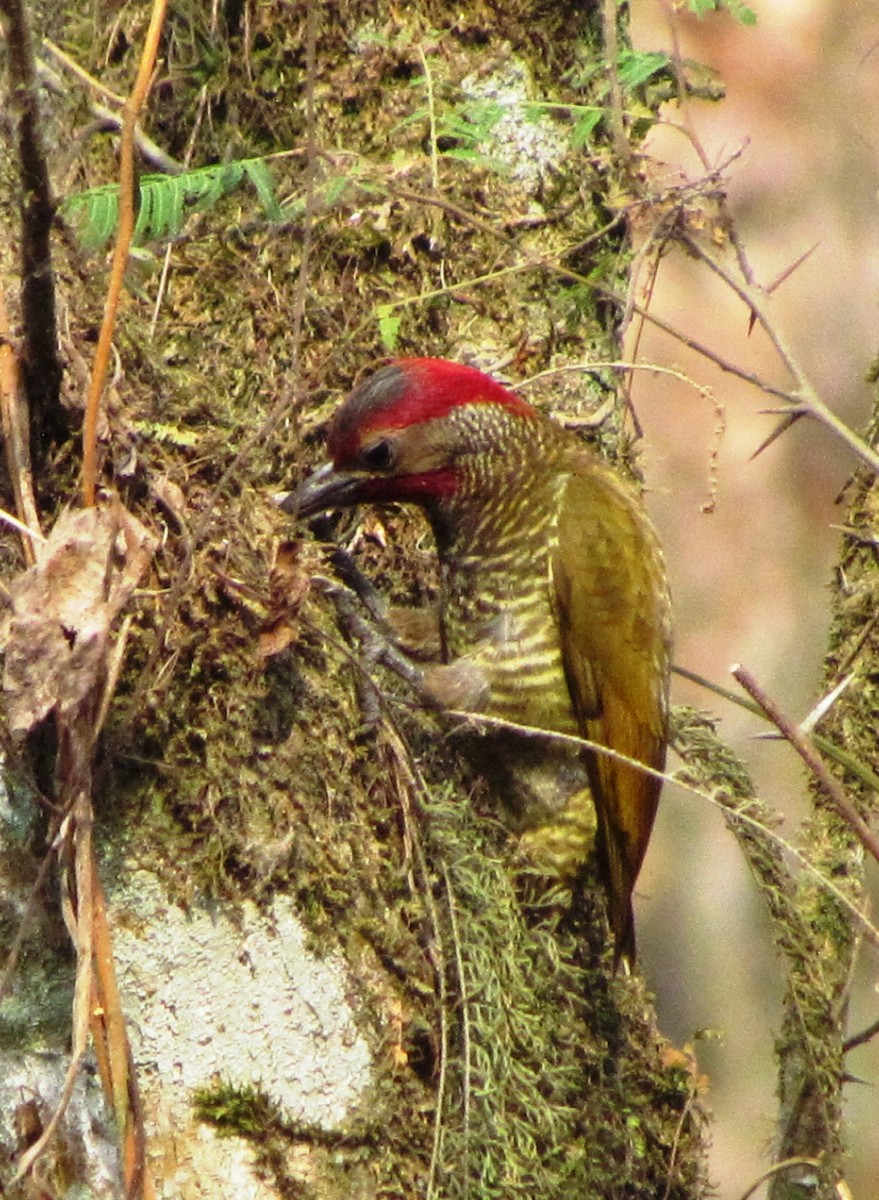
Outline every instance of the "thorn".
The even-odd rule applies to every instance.
[[[787,267],[769,284],[763,290],[769,296],[806,261],[820,244],[819,240]],[[757,312],[752,308],[750,312],[748,331],[749,337],[757,320]]]
[[[850,673],[846,676],[828,693],[822,697],[802,721],[797,726],[800,732],[806,735],[810,734],[819,722],[854,679],[854,675]],[[753,734],[753,740],[783,740],[782,734],[776,731],[765,731]]]
[[[818,722],[823,718],[838,698],[844,692],[854,679],[854,675],[849,673],[828,693],[822,697],[800,724],[801,732],[810,733]]]
[[[805,410],[797,410],[788,413],[784,418],[768,436],[764,440],[751,455],[749,459],[752,462],[761,454],[778,438],[796,423],[804,416],[807,415]]]
[[[812,246],[797,258],[791,265],[786,268],[764,289],[768,295],[775,290],[788,278],[807,260],[820,244],[820,240],[815,242]]]

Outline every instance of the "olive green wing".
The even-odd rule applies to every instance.
[[[562,498],[557,540],[551,566],[566,676],[578,724],[583,736],[660,771],[664,766],[667,736],[667,695],[670,646],[670,606],[663,559],[656,536],[635,493],[592,455],[580,450],[571,459],[571,469]],[[604,755],[591,754],[590,773],[599,827],[599,846],[607,876],[609,920],[615,939],[616,957],[634,961],[635,943],[631,897],[653,826],[661,783],[635,768]]]

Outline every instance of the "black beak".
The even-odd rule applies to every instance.
[[[278,494],[276,498],[282,511],[303,518],[308,518],[335,508],[347,507],[358,502],[364,477],[363,473],[338,470],[331,463],[326,463],[317,470],[294,491]]]

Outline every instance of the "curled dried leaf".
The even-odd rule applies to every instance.
[[[152,534],[117,501],[104,506],[62,513],[40,553],[38,562],[15,580],[10,589],[10,611],[3,685],[7,698],[9,725],[12,734],[24,735],[54,709],[67,713],[77,707],[105,678],[110,637],[114,621],[129,600],[150,559],[154,545]]]

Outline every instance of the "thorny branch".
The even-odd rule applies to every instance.
[[[810,415],[831,430],[874,471],[879,473],[879,453],[852,430],[822,401],[798,360],[788,346],[780,330],[771,319],[766,308],[766,293],[751,282],[740,280],[698,241],[689,235],[684,235],[684,241],[688,248],[726,283],[743,301],[755,316],[771,341],[782,362],[795,380],[796,388],[794,393],[786,397],[790,401],[792,414],[803,413]]]
[[[730,670],[733,676],[754,700],[787,741],[791,744],[812,772],[827,797],[839,815],[854,832],[866,850],[879,862],[879,839],[851,802],[839,782],[832,776],[827,767],[809,740],[785,714],[746,668],[736,665]]]
[[[736,377],[765,393],[789,404],[795,408],[803,403],[799,393],[775,385],[727,358],[709,346],[656,315],[650,308],[620,294],[596,280],[563,266],[556,258],[526,253],[517,264],[505,269],[508,273],[537,268],[592,289],[604,298],[630,310],[683,345],[697,353],[726,373]],[[440,208],[451,216],[501,241],[521,253],[518,242],[501,228],[441,196],[390,185],[388,191],[402,200]],[[393,308],[416,303],[474,285],[481,280],[459,280],[427,294],[405,298],[388,306]],[[606,234],[613,226],[647,202],[638,199],[593,236],[597,239]],[[846,430],[844,440],[855,448],[865,448],[865,443],[836,417],[834,427]],[[866,447],[869,461],[876,456]]]

